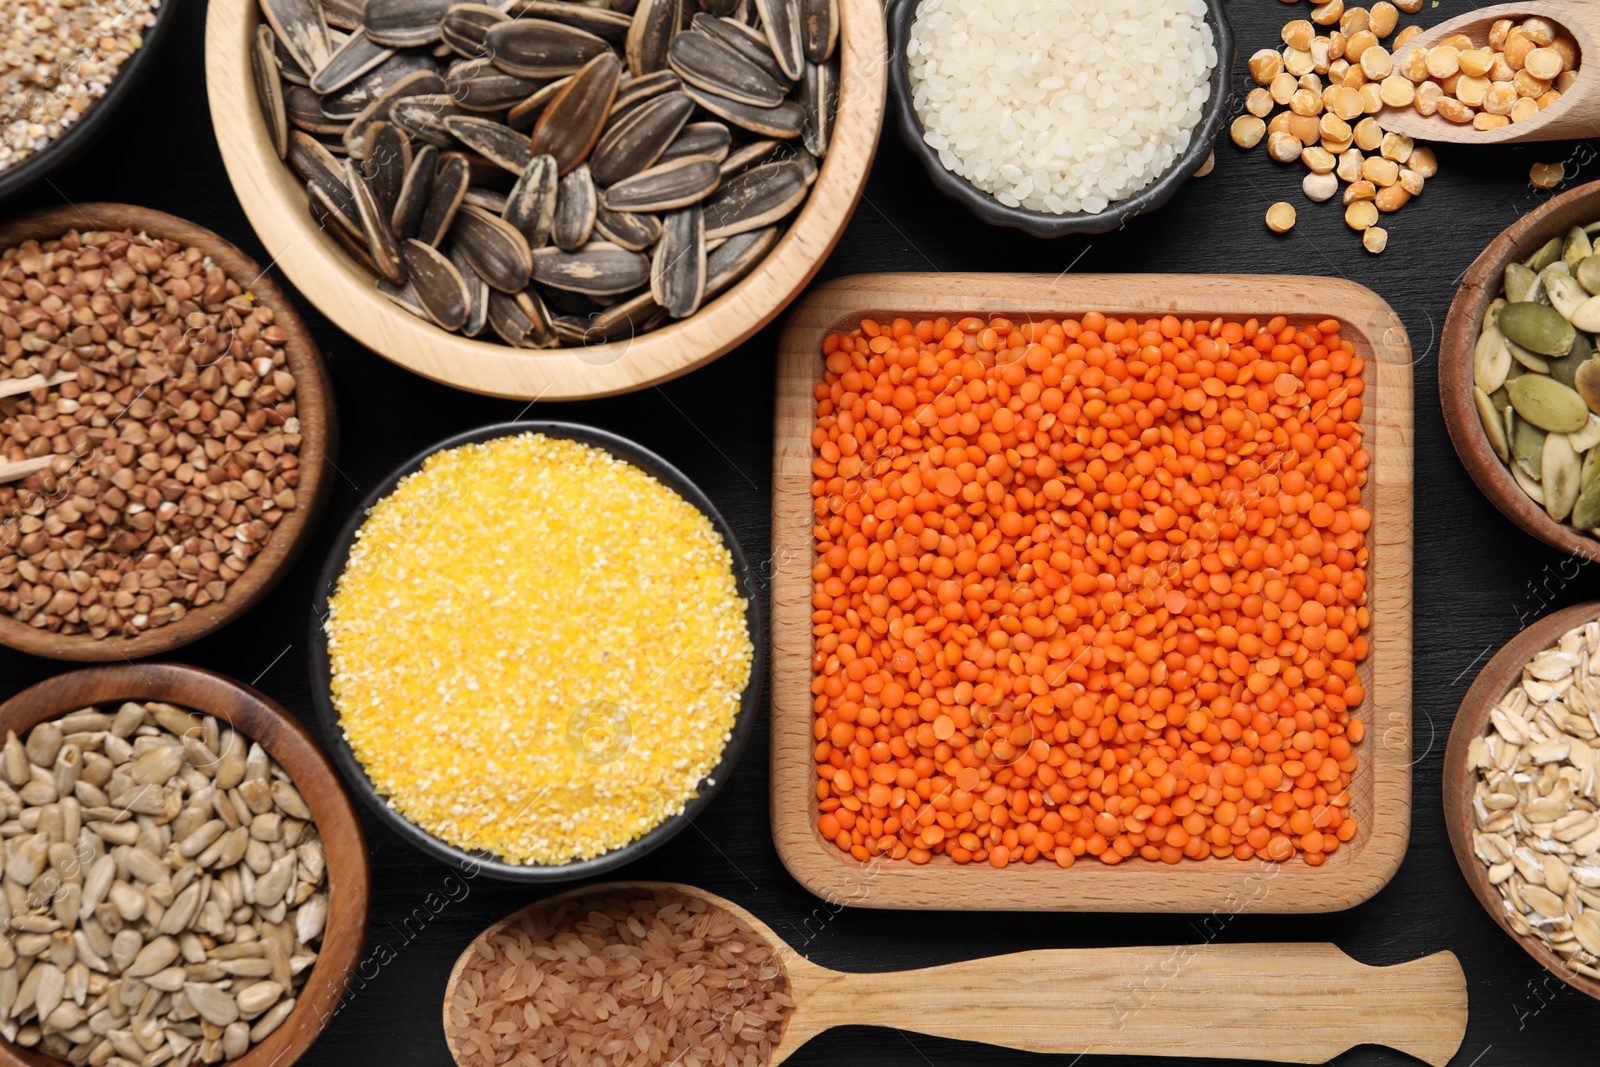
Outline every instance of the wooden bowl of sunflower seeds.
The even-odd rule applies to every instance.
[[[118,662],[161,654],[210,634],[258,603],[293,565],[328,497],[337,436],[332,389],[310,333],[281,290],[255,262],[213,232],[166,214],[127,205],[88,203],[51,208],[0,223],[0,644],[63,661]]]
[[[335,1014],[354,979],[365,936],[370,884],[367,849],[359,818],[324,753],[294,717],[262,693],[220,675],[184,665],[150,664],[79,669],[38,684],[0,704],[0,802],[6,824],[5,888],[9,933],[0,946],[0,1067],[57,1067],[61,1063],[231,1063],[240,1067],[283,1067],[296,1061]]]
[[[886,84],[886,40],[881,8],[872,0],[615,0],[597,5],[566,0],[260,0],[258,5],[214,0],[207,19],[207,78],[214,125],[231,180],[251,221],[283,270],[336,324],[372,350],[424,376],[468,390],[523,399],[570,399],[621,393],[675,377],[728,352],[773,319],[809,282],[840,236],[863,190],[881,127]]]

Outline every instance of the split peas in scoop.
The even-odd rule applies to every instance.
[[[1254,856],[1319,865],[1357,833],[1348,791],[1364,730],[1356,711],[1366,697],[1358,668],[1367,655],[1367,534],[1373,518],[1362,502],[1370,461],[1360,427],[1363,364],[1333,319],[1299,327],[1286,322],[1111,318],[1094,312],[1077,319],[872,321],[824,340],[825,377],[815,388],[813,678],[817,829],[851,856],[965,863],[1161,861]]]

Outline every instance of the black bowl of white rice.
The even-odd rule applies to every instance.
[[[1234,38],[1218,0],[893,0],[889,11],[890,81],[900,134],[937,188],[992,224],[1017,228],[1039,237],[1114,231],[1132,217],[1165,205],[1180,185],[1204,165],[1231,106]]]

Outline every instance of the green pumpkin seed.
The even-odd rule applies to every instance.
[[[1570,267],[1574,267],[1581,261],[1594,253],[1594,248],[1591,240],[1582,227],[1575,226],[1569,231],[1563,246],[1562,260]]]
[[[1512,356],[1502,331],[1491,321],[1487,320],[1474,351],[1474,379],[1476,386],[1487,394],[1494,392],[1504,384],[1512,364]]]
[[[1589,294],[1576,280],[1565,263],[1552,265],[1539,275],[1544,283],[1546,294],[1553,308],[1570,321],[1575,309],[1588,298]]]
[[[1539,355],[1554,356],[1563,355],[1570,351],[1575,340],[1573,325],[1554,308],[1528,302],[1510,303],[1502,308],[1497,318],[1497,324],[1508,340]]]
[[[1600,479],[1590,477],[1584,484],[1571,513],[1571,522],[1575,525],[1585,529],[1591,529],[1600,525]],[[1589,457],[1586,457],[1585,466],[1589,466]],[[1595,466],[1600,470],[1600,465]]]
[[[1600,294],[1600,254],[1594,254],[1581,261],[1573,267],[1573,275],[1582,287],[1591,294]]]
[[[1511,456],[1533,479],[1540,479],[1542,475],[1542,460],[1544,443],[1547,434],[1524,419],[1512,419],[1509,438]]]
[[[1581,463],[1578,454],[1572,447],[1568,437],[1562,434],[1550,434],[1546,439],[1543,450],[1541,482],[1545,498],[1544,504],[1548,515],[1557,521],[1562,521],[1569,515],[1578,496],[1580,488]]]
[[[1535,273],[1540,272],[1549,265],[1560,260],[1563,247],[1563,241],[1561,237],[1552,238],[1533,254],[1523,261],[1525,266]]]
[[[1533,299],[1532,295],[1539,276],[1522,263],[1513,261],[1506,264],[1503,276],[1506,299],[1511,302],[1526,302]]]
[[[1488,395],[1480,388],[1474,387],[1474,401],[1487,437],[1495,453],[1503,463],[1509,462],[1509,446],[1504,432],[1503,421],[1498,410],[1494,408]]]
[[[1512,382],[1508,388],[1511,402],[1519,417],[1548,432],[1557,433],[1570,433],[1582,429],[1587,423],[1589,411],[1581,396],[1572,389],[1546,376],[1526,375]]]
[[[1576,370],[1592,356],[1592,347],[1587,335],[1579,331],[1576,336],[1572,350],[1565,356],[1549,360],[1550,376],[1565,385],[1575,388]]]
[[[1600,332],[1600,296],[1591,296],[1575,308],[1570,319],[1571,325],[1581,330],[1591,333]]]

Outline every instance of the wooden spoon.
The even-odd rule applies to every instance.
[[[1470,124],[1456,124],[1439,115],[1423,116],[1412,107],[1386,107],[1375,116],[1382,129],[1421,141],[1475,144],[1504,144],[1584,138],[1600,136],[1600,33],[1600,0],[1542,0],[1489,6],[1447,20],[1422,33],[1394,54],[1394,65],[1398,69],[1407,55],[1417,49],[1427,50],[1451,35],[1464,34],[1481,46],[1486,46],[1490,25],[1500,18],[1546,17],[1577,42],[1579,50],[1578,80],[1556,102],[1528,119],[1489,131],[1479,131]],[[1584,70],[1591,63],[1596,70]]]
[[[51,455],[7,463],[0,463],[0,485],[24,479],[46,468],[57,456]]]
[[[1445,952],[1385,968],[1357,963],[1331,944],[1212,944],[1152,947],[1036,950],[902,972],[845,973],[828,970],[798,955],[764,923],[736,904],[691,886],[670,883],[624,882],[586,886],[542,901],[493,924],[461,955],[447,980],[444,1015],[447,1043],[458,1064],[471,1063],[450,1036],[449,1007],[464,969],[477,946],[527,913],[576,896],[631,890],[668,890],[697,897],[734,914],[777,949],[798,1004],[770,1061],[778,1065],[823,1030],[842,1025],[875,1025],[1038,1052],[1265,1059],[1319,1064],[1360,1043],[1382,1044],[1443,1067],[1463,1041],[1467,1017],[1466,979],[1453,953]]]
[[[30,392],[36,389],[53,387],[77,378],[76,372],[68,371],[60,371],[48,378],[38,374],[18,379],[7,379],[0,382],[0,399]]]

